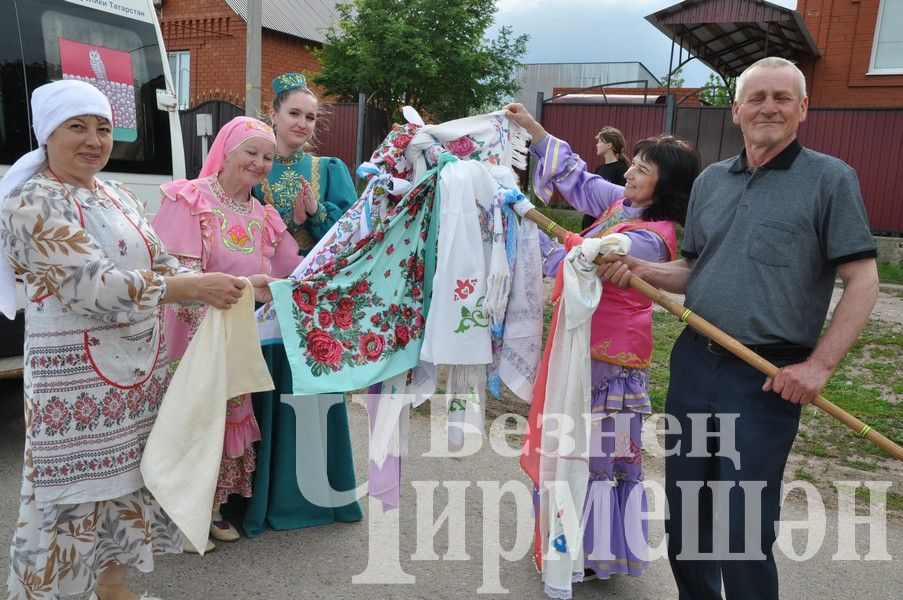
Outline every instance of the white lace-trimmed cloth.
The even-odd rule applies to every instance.
[[[480,161],[487,164],[526,169],[529,135],[520,125],[507,119],[503,110],[487,114],[454,120],[436,125],[426,125],[419,129],[405,151],[405,158],[414,165],[414,180],[417,181],[427,170],[426,150],[438,143],[456,156]]]
[[[227,310],[209,309],[182,358],[164,397],[154,426],[148,438],[141,462],[141,472],[148,489],[190,542],[203,554],[209,534],[210,518],[223,449],[227,400],[241,394],[272,390],[274,386],[255,334],[253,287],[247,281],[240,301]]]
[[[499,374],[503,383],[522,400],[528,403],[532,400],[533,390],[542,351],[542,340],[543,288],[540,251],[537,226],[527,219],[521,219],[517,233],[517,248],[505,318],[505,324],[499,369]]]
[[[595,257],[602,253],[627,254],[631,240],[623,234],[613,234],[600,238],[589,238],[570,251],[563,262],[564,286],[558,309],[559,325],[553,341],[548,371],[557,375],[547,378],[544,417],[558,418],[560,422],[543,427],[540,452],[539,485],[540,502],[539,525],[543,550],[542,573],[546,594],[553,598],[570,599],[572,581],[581,580],[583,575],[583,528],[581,522],[589,475],[589,432],[591,424],[591,377],[590,330],[591,318],[602,296],[602,282],[596,274]]]
[[[389,456],[400,457],[406,456],[409,436],[409,416],[411,391],[410,386],[407,382],[407,373],[403,373],[389,379],[383,383],[382,395],[375,415],[371,415],[371,433],[369,443],[369,456],[381,469]]]

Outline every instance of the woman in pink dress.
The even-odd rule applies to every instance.
[[[279,278],[287,276],[299,264],[298,247],[277,211],[271,205],[264,206],[251,195],[252,186],[266,180],[271,168],[276,144],[272,129],[261,121],[247,117],[236,117],[220,130],[197,179],[175,181],[162,186],[161,208],[153,220],[153,226],[166,246],[183,264],[199,272],[220,271],[237,276],[264,274]],[[228,400],[224,447],[211,521],[211,537],[223,541],[233,541],[239,538],[237,530],[220,516],[219,508],[233,492],[250,498],[256,457],[252,443],[261,439],[248,394]],[[180,360],[205,313],[205,306],[167,306],[164,324],[170,359],[174,366]]]

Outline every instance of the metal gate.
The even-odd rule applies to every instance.
[[[903,109],[854,109],[810,108],[807,120],[800,125],[799,141],[808,148],[840,158],[856,170],[871,228],[874,233],[900,235],[903,231],[903,172],[898,145],[903,133]],[[555,102],[545,102],[542,107],[542,124],[549,133],[566,141],[587,163],[588,170],[593,171],[601,161],[595,154],[595,134],[605,125],[615,126],[625,134],[628,151],[637,140],[664,132],[669,121],[666,105],[567,104],[559,99]],[[737,154],[743,149],[742,133],[732,120],[731,109],[726,107],[683,106],[677,105],[671,117],[672,133],[696,143],[704,167]]]

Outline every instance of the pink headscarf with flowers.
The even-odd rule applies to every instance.
[[[237,116],[220,129],[210,149],[202,167],[199,176],[201,178],[218,173],[224,168],[226,156],[243,142],[255,137],[263,138],[273,143],[275,148],[276,140],[272,127],[259,120],[244,116]]]

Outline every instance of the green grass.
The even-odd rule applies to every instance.
[[[903,284],[903,263],[899,262],[878,262],[878,268],[879,280],[882,283],[897,284]]]
[[[887,509],[898,511],[903,509],[903,494],[898,493],[888,490],[885,499]],[[871,500],[872,491],[863,486],[855,487],[854,493],[857,504],[868,505]]]
[[[794,479],[801,481],[807,481],[813,483],[815,478],[801,467],[797,468],[794,474]]]
[[[805,440],[800,439],[796,442],[795,447],[796,451],[800,452],[807,455],[823,458],[833,457],[834,455],[828,448],[826,445],[816,440],[809,439]]]
[[[857,459],[853,459],[846,457],[842,457],[841,463],[845,465],[859,470],[871,472],[877,470],[877,466],[873,462]]]
[[[652,363],[650,368],[648,392],[654,412],[663,412],[665,399],[670,376],[669,365],[670,352],[678,336],[686,326],[670,313],[659,311],[653,311],[653,348]]]
[[[869,425],[898,444],[903,444],[903,408],[900,403],[903,392],[903,378],[899,351],[903,344],[903,329],[873,322],[868,325],[822,392],[824,397]],[[823,458],[841,458],[847,465],[866,470],[874,470],[868,457],[887,457],[886,453],[871,442],[861,439],[846,427],[818,409],[808,408],[803,412],[803,427],[794,450],[805,455]],[[653,314],[653,336],[654,344],[649,386],[649,394],[655,412],[663,411],[669,376],[669,359],[671,348],[685,325],[668,313],[656,310]]]
[[[903,387],[900,364],[900,349],[903,345],[903,330],[874,322],[868,325],[829,381],[822,393],[824,397],[899,444],[903,443],[903,409],[900,405],[900,391]],[[824,442],[832,446],[835,455],[846,456],[866,455],[887,456],[884,452],[872,443],[854,436],[845,426],[818,413],[818,423],[824,430]],[[815,412],[807,409],[804,422],[809,423],[816,417]]]
[[[554,221],[560,226],[572,232],[578,232],[582,230],[581,226],[583,214],[575,210],[568,208],[555,208],[547,206],[537,206],[538,211],[548,218]]]

